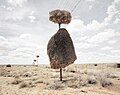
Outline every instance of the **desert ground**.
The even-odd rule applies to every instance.
[[[11,65],[13,66],[5,65],[1,65],[0,68],[0,95],[120,95],[120,68],[117,67],[116,64],[78,64],[73,64],[68,67],[64,69],[63,70],[63,81],[59,81],[59,69],[51,69],[49,65],[29,66],[23,66]]]

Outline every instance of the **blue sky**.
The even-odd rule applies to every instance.
[[[49,12],[55,9],[62,9],[67,10],[71,12],[75,5],[79,0],[0,0],[0,64],[32,64],[33,60],[37,54],[40,55],[39,62],[39,64],[49,64],[49,60],[47,54],[47,45],[48,41],[52,35],[56,33],[58,29],[58,25],[54,23],[49,21]],[[80,4],[75,9],[72,14],[72,20],[70,24],[66,25],[62,25],[62,27],[65,27],[69,32],[73,40],[77,57],[77,61],[76,59],[75,63],[107,63],[120,62],[120,0],[81,0]]]

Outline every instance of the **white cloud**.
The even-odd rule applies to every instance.
[[[7,7],[5,5],[1,5],[0,7],[5,9]]]
[[[12,51],[10,51],[8,56],[15,57],[23,57],[21,58],[25,57],[28,57],[33,56],[34,52],[35,49],[27,47],[22,47],[24,48],[21,47],[19,48],[18,48]]]
[[[90,11],[93,7],[91,4],[89,7]]]
[[[114,49],[109,52],[111,52],[111,56],[112,55],[115,57],[120,59],[120,49]]]
[[[108,43],[110,44],[114,44],[118,41],[116,40],[109,40]]]
[[[98,46],[99,45],[93,44],[82,42],[78,42],[80,43],[75,43],[76,48],[82,49],[86,49],[91,48]]]
[[[84,23],[82,20],[75,19],[73,20],[72,20],[70,24],[67,26],[67,30],[72,32],[76,31],[80,31],[85,28]]]
[[[81,20],[75,19],[77,20],[72,20],[71,22],[67,27],[67,29],[73,32],[76,31],[97,31],[104,27],[104,24],[102,23],[100,23],[96,20],[94,20],[90,23],[86,25],[85,25],[83,21]]]
[[[38,44],[35,43],[31,40],[32,36],[32,35],[28,33],[29,34],[21,34],[19,37],[12,39],[11,38],[9,39],[4,38],[6,37],[0,36],[0,56],[4,57],[6,56],[5,60],[8,60],[7,63],[9,60],[10,58],[18,60],[23,58],[23,59],[27,60],[24,58],[30,59],[34,56],[35,52],[35,50],[36,52],[38,48],[40,48]],[[20,63],[24,62],[22,61],[20,62],[18,63]],[[5,59],[2,59],[3,62],[4,60]],[[12,61],[11,61],[11,62],[15,63]],[[1,58],[0,61],[1,62]],[[28,60],[27,62],[29,62]]]
[[[28,16],[28,17],[30,20],[30,22],[35,22],[33,21],[37,18],[36,17],[31,15],[32,16]]]
[[[0,36],[0,51],[4,51],[2,52],[12,50],[16,47],[13,42],[8,41],[8,39],[4,38],[6,37]]]
[[[6,10],[11,11],[15,10],[14,9],[13,7],[7,7]]]
[[[120,36],[120,32],[116,32],[116,36],[120,37],[118,36]]]
[[[87,0],[85,1],[91,2],[95,2],[97,0]]]
[[[116,24],[116,22],[117,24],[119,20],[118,20],[120,17],[119,18],[120,13],[119,9],[120,11],[120,5],[119,7],[120,3],[120,0],[114,0],[110,6],[108,8],[106,13],[109,15],[104,19],[105,24],[106,23],[109,24],[113,23],[112,22]],[[115,18],[116,21],[114,21]]]
[[[87,24],[86,28],[89,32],[89,30],[92,31],[97,31],[104,26],[103,24],[98,22],[99,21],[93,20],[91,23]]]
[[[115,31],[112,29],[108,29],[103,32],[99,33],[95,35],[89,39],[88,38],[88,42],[93,43],[100,43],[108,40],[113,37],[115,37]]]
[[[120,50],[111,50],[112,53],[115,53],[120,54]]]
[[[8,0],[8,3],[15,7],[22,7],[25,2],[27,2],[27,0]]]
[[[120,24],[120,19],[118,18],[116,18],[116,21],[115,19],[114,24]]]
[[[0,37],[0,43],[4,42],[2,41],[7,41],[7,39],[5,37],[1,36]]]
[[[114,0],[115,3],[120,2],[120,0]]]
[[[4,17],[5,15],[4,19],[5,17],[5,20],[10,21],[20,21],[25,20],[29,17],[28,16],[31,12],[31,10],[27,8],[22,8],[24,9],[18,8],[20,9],[17,9],[13,11],[9,12],[5,12]]]
[[[15,4],[16,7],[15,7],[8,4],[6,4],[4,8],[2,7],[0,7],[0,13],[3,15],[0,15],[0,20],[5,21],[14,22],[12,23],[21,21],[25,22],[31,20],[32,20],[32,21],[36,19],[37,18],[33,17],[34,12],[34,8],[33,7],[25,6],[21,7],[17,7],[18,6],[19,6],[18,4],[20,3],[16,4],[16,2],[24,2],[20,4],[20,6],[22,6],[21,4],[25,4],[23,3],[28,1],[26,0],[7,0],[11,2],[11,4],[10,2],[11,5],[14,1],[16,5]]]
[[[81,60],[77,60],[76,63],[110,63],[119,62],[120,61],[119,57],[120,59],[120,57],[116,56],[118,55],[114,56],[116,55],[111,55],[103,53],[95,52],[79,52],[77,55],[77,57]]]
[[[105,51],[106,50],[111,50],[113,48],[109,46],[104,46],[106,47],[103,47],[100,49]]]
[[[75,42],[79,42],[77,43],[85,41],[90,37],[86,36],[80,36],[82,37],[77,37],[75,38]]]
[[[21,34],[19,38],[25,40],[30,40],[31,38],[31,34],[27,33],[28,34]]]
[[[86,26],[83,21],[79,20],[79,21],[76,20],[78,19],[74,20],[74,22],[71,22],[69,27],[67,27],[71,32],[73,36],[73,39],[75,43],[74,43],[77,55],[77,59],[76,63],[93,63],[97,62],[99,63],[104,62],[102,63],[109,62],[118,62],[119,60],[118,53],[113,55],[112,56],[110,52],[106,52],[109,50],[109,51],[114,49],[117,46],[111,47],[109,45],[111,45],[116,44],[116,40],[119,35],[120,35],[120,33],[116,31],[116,30],[112,28],[107,28],[109,27],[105,21],[101,22],[101,23],[96,20],[92,20],[90,24],[89,22]],[[107,47],[107,43],[106,46],[103,46],[105,41],[108,41],[108,45]],[[102,51],[103,53],[104,51],[104,54],[99,52],[101,52],[102,49]],[[85,52],[88,51],[88,53]],[[101,49],[97,49],[100,48],[101,48]],[[113,40],[114,38],[115,40]],[[96,51],[93,51],[94,50]]]
[[[113,15],[117,13],[117,11],[115,7],[115,5],[111,4],[113,5],[109,6],[106,13],[109,15]]]

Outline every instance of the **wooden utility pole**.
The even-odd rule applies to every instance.
[[[48,43],[47,48],[47,53],[49,57],[51,68],[56,69],[60,69],[60,80],[61,82],[63,77],[62,76],[63,71],[62,73],[62,68],[64,68],[69,65],[73,63],[77,58],[75,52],[73,43],[71,38],[68,32],[65,28],[61,28],[61,24],[68,24],[72,21],[71,20],[72,17],[70,12],[63,10],[54,10],[50,12],[49,13],[49,20],[53,22],[58,24],[58,28],[59,28],[58,32],[54,35],[52,36]],[[65,54],[63,50],[65,50],[66,53]],[[60,59],[62,58],[61,57],[65,59],[61,60]],[[54,57],[56,56],[59,58]],[[65,39],[60,39],[63,38]],[[64,46],[65,44],[65,48]],[[70,50],[67,50],[68,49]],[[70,58],[72,59],[69,59]],[[64,63],[66,64],[63,64]]]
[[[60,81],[62,81],[62,68],[60,68]]]
[[[39,55],[36,56],[37,58],[36,62],[37,60],[37,67],[38,65],[38,61]]]
[[[60,81],[62,81],[62,67],[60,67]],[[61,27],[61,23],[59,23],[59,30]]]
[[[59,23],[59,30],[61,27],[61,23]]]

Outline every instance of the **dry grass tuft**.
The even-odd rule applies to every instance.
[[[93,76],[89,77],[87,80],[88,84],[97,84],[97,79]]]
[[[10,73],[10,70],[3,67],[4,68],[0,68],[0,76],[7,77],[9,77]]]
[[[72,88],[81,88],[83,86],[87,86],[87,82],[85,78],[84,80],[80,77],[75,77],[72,79],[66,80],[65,83],[66,86]]]
[[[100,83],[102,87],[107,87],[112,85],[112,82],[108,81],[110,80],[105,79],[103,80],[101,80]]]
[[[19,77],[15,77],[15,79],[13,80],[11,84],[18,84],[22,82],[22,81]]]
[[[27,72],[23,74],[23,77],[31,77],[32,75],[32,73],[28,72]]]
[[[108,80],[108,78],[107,74],[103,73],[104,74],[100,74],[98,77],[98,81],[99,80],[101,86],[103,87],[107,87],[112,85],[113,83],[112,82]]]
[[[22,89],[20,88],[30,87],[34,87],[35,85],[31,82],[27,82],[23,81],[20,85],[19,88]]]
[[[65,68],[64,71],[69,72],[75,73],[76,71],[76,66],[73,64],[71,64],[71,65]]]
[[[44,83],[44,80],[43,79],[39,79],[34,82],[35,84],[40,83]]]
[[[55,83],[51,83],[48,87],[47,89],[56,90],[64,90],[65,89],[65,85],[61,82],[53,82]]]
[[[115,76],[117,75],[110,73],[108,73],[106,74],[107,78],[118,78],[118,76]]]

